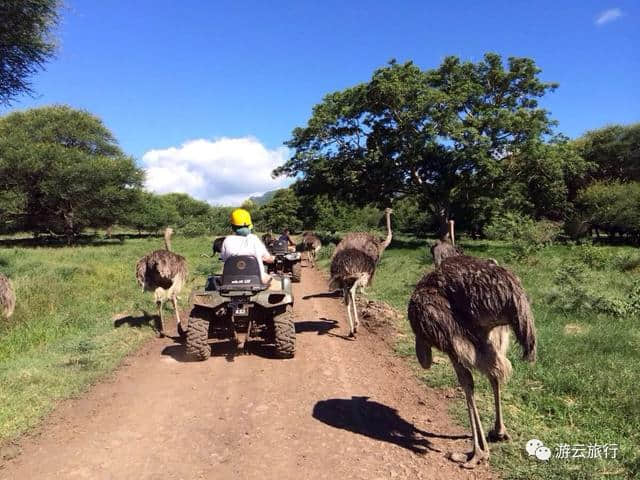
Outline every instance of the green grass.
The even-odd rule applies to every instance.
[[[119,316],[141,317],[144,311],[153,314],[157,312],[150,293],[143,294],[135,282],[134,269],[137,258],[162,245],[162,239],[154,238],[68,248],[0,248],[0,270],[12,278],[17,294],[16,312],[9,322],[0,321],[0,443],[12,439],[35,425],[62,399],[79,394],[100,378],[117,367],[125,355],[134,350],[154,333],[150,327],[133,328],[127,325],[114,329],[114,319]],[[192,239],[174,238],[173,249],[187,257],[190,267],[190,283],[183,289],[181,305],[185,309],[191,285],[200,284],[213,261],[199,255],[210,252],[211,240],[205,237]]]
[[[532,365],[521,362],[519,346],[513,345],[509,354],[515,372],[504,390],[503,401],[506,424],[514,440],[506,444],[492,444],[490,464],[506,479],[553,479],[640,478],[640,317],[606,315],[587,308],[572,312],[562,308],[564,298],[574,294],[553,283],[557,271],[572,262],[585,262],[582,247],[560,246],[547,247],[526,260],[510,263],[510,245],[497,242],[462,242],[466,253],[494,258],[520,275],[532,303],[538,334],[538,362]],[[369,297],[388,303],[403,313],[416,282],[432,266],[425,240],[400,238],[386,251],[376,274],[375,283],[368,291]],[[624,300],[640,275],[625,268],[624,258],[637,258],[638,250],[630,247],[593,247],[613,266],[588,270],[586,289],[608,298]],[[530,459],[523,448],[530,438],[539,438],[554,451],[559,443],[574,444],[614,443],[619,445],[618,459],[599,460],[587,459],[565,460],[551,458],[547,463]],[[417,375],[429,386],[438,388],[458,385],[448,360],[434,365],[430,370],[421,370],[415,361],[414,336],[405,320],[399,327],[401,333],[396,352],[411,362]],[[486,431],[493,425],[493,408],[490,386],[484,377],[476,373],[477,397]],[[454,401],[452,412],[461,425],[468,426],[464,400]],[[329,260],[325,257],[320,263],[326,267]]]

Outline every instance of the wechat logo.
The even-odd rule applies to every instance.
[[[545,461],[549,460],[551,456],[551,451],[548,447],[544,446],[543,442],[537,439],[530,439],[526,444],[525,449],[529,456],[535,456],[538,460]]]

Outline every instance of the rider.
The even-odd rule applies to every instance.
[[[259,238],[251,232],[253,227],[250,213],[244,209],[239,208],[232,211],[230,219],[234,235],[227,236],[222,245],[220,257],[225,262],[229,257],[241,255],[250,255],[255,257],[258,261],[260,268],[262,282],[266,284],[270,282],[272,277],[265,272],[264,266],[263,262],[270,263],[274,263],[274,257],[270,255],[265,246]]]
[[[290,236],[290,232],[288,228],[284,228],[282,235],[280,236],[278,240],[281,241],[285,241],[287,242],[287,246],[290,247],[295,247],[295,243],[291,240]],[[290,248],[288,249],[291,250]]]

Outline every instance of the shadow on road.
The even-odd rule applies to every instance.
[[[321,292],[313,294],[309,294],[302,297],[303,301],[304,300],[315,298],[341,298],[343,294],[341,290],[336,290],[332,292]]]
[[[338,328],[338,322],[335,320],[331,320],[324,318],[319,319],[319,320],[301,321],[296,322],[295,325],[296,334],[302,333],[315,332],[319,335],[323,335],[328,333],[333,329]]]
[[[366,436],[376,440],[392,443],[407,449],[415,453],[425,453],[429,450],[437,452],[442,452],[433,446],[427,438],[460,439],[469,438],[465,435],[454,436],[437,434],[421,430],[399,416],[397,410],[377,402],[369,400],[369,397],[361,397],[355,396],[350,399],[331,399],[317,402],[312,413],[314,418],[330,426]]]
[[[118,318],[114,322],[114,328],[119,328],[126,324],[131,327],[140,328],[143,326],[147,326],[151,325],[156,328],[159,328],[159,315],[152,315],[147,312],[143,310],[142,315],[138,316],[130,315]]]

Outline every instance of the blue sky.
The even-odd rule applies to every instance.
[[[608,123],[640,122],[640,1],[474,1],[438,2],[416,1],[377,2],[367,1],[219,1],[137,0],[121,1],[67,0],[58,34],[60,45],[58,56],[33,78],[36,98],[19,97],[9,110],[59,102],[86,109],[100,116],[118,139],[124,150],[138,159],[155,179],[149,186],[156,191],[184,190],[215,203],[234,201],[241,196],[275,187],[278,183],[262,177],[287,154],[281,147],[294,127],[304,125],[314,104],[318,103],[325,94],[369,79],[373,70],[393,58],[403,61],[411,59],[424,68],[436,67],[447,54],[478,61],[488,50],[507,56],[532,56],[543,70],[542,79],[559,82],[561,87],[542,101],[560,123],[558,130],[572,137]],[[238,176],[248,184],[241,188],[233,183]]]

